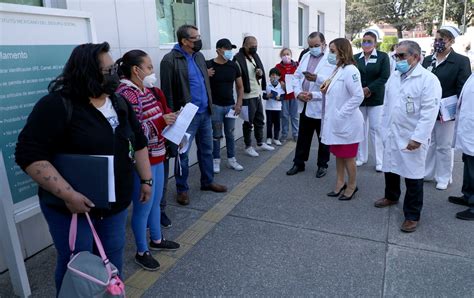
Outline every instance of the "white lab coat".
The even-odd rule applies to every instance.
[[[382,133],[384,148],[382,172],[391,172],[410,179],[422,179],[425,174],[425,164],[432,131],[439,111],[439,104],[442,94],[441,84],[436,76],[418,64],[411,73],[405,80],[401,81],[400,72],[396,71],[391,75],[386,85],[385,101],[382,119]],[[418,149],[411,151],[405,150],[410,140],[418,142],[422,144]]]
[[[306,106],[305,115],[310,118],[317,119],[321,119],[322,115],[322,94],[319,89],[321,84],[331,75],[335,68],[335,66],[328,63],[327,59],[328,49],[324,54],[314,72],[317,76],[315,83],[310,81],[309,90],[312,94],[312,100],[307,103]],[[293,85],[294,93],[296,98],[303,91],[302,86],[305,79],[303,72],[307,70],[308,65],[310,58],[311,53],[309,52],[303,56],[297,69],[294,74],[294,87]],[[304,104],[302,101],[298,101],[299,109],[300,113],[303,109]]]
[[[457,114],[456,118],[455,141],[455,148],[462,150],[463,153],[474,157],[474,74],[471,75],[466,82],[462,90],[458,104]]]
[[[356,66],[347,64],[344,68],[340,67],[333,78],[324,99],[325,106],[323,114],[322,133],[321,132],[322,143],[327,145],[344,144],[351,144],[358,143],[364,140],[364,123],[363,116],[359,108],[364,98],[363,90],[361,84],[360,73]]]

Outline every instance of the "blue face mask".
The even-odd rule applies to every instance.
[[[233,54],[232,50],[225,50],[223,56],[225,59],[229,61],[232,60],[233,56]]]
[[[396,63],[396,70],[403,74],[409,71],[410,67],[410,66],[407,61],[408,60],[402,60],[397,62]]]
[[[337,58],[336,54],[332,53],[329,53],[328,56],[328,60],[329,64],[334,65],[338,64],[337,63]]]
[[[320,55],[322,51],[321,46],[317,47],[314,47],[310,48],[310,51],[311,55],[315,56],[319,56]]]

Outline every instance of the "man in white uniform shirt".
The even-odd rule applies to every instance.
[[[397,204],[401,194],[400,183],[400,177],[405,177],[406,190],[403,208],[405,219],[401,227],[402,232],[412,232],[416,230],[420,217],[423,201],[423,182],[427,152],[429,146],[431,134],[439,111],[439,101],[442,95],[441,85],[437,77],[419,64],[421,53],[420,47],[415,41],[402,41],[396,50],[397,70],[392,74],[387,83],[384,109],[382,119],[383,139],[384,149],[382,170],[385,174],[385,196],[374,203],[375,207],[382,208]]]

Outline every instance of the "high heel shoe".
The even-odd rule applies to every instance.
[[[328,193],[327,192],[327,196],[332,197],[336,197],[340,196],[342,192],[346,189],[347,185],[345,183],[342,188],[337,193],[333,191]]]
[[[343,193],[338,199],[343,201],[348,200],[354,199],[353,198],[358,190],[358,187],[356,187],[354,191],[350,197],[346,196]]]

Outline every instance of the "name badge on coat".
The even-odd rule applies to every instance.
[[[411,114],[415,113],[415,107],[414,103],[413,98],[412,99],[409,95],[407,98],[406,109],[407,114]]]
[[[377,58],[370,58],[367,63],[376,63],[377,62]]]

